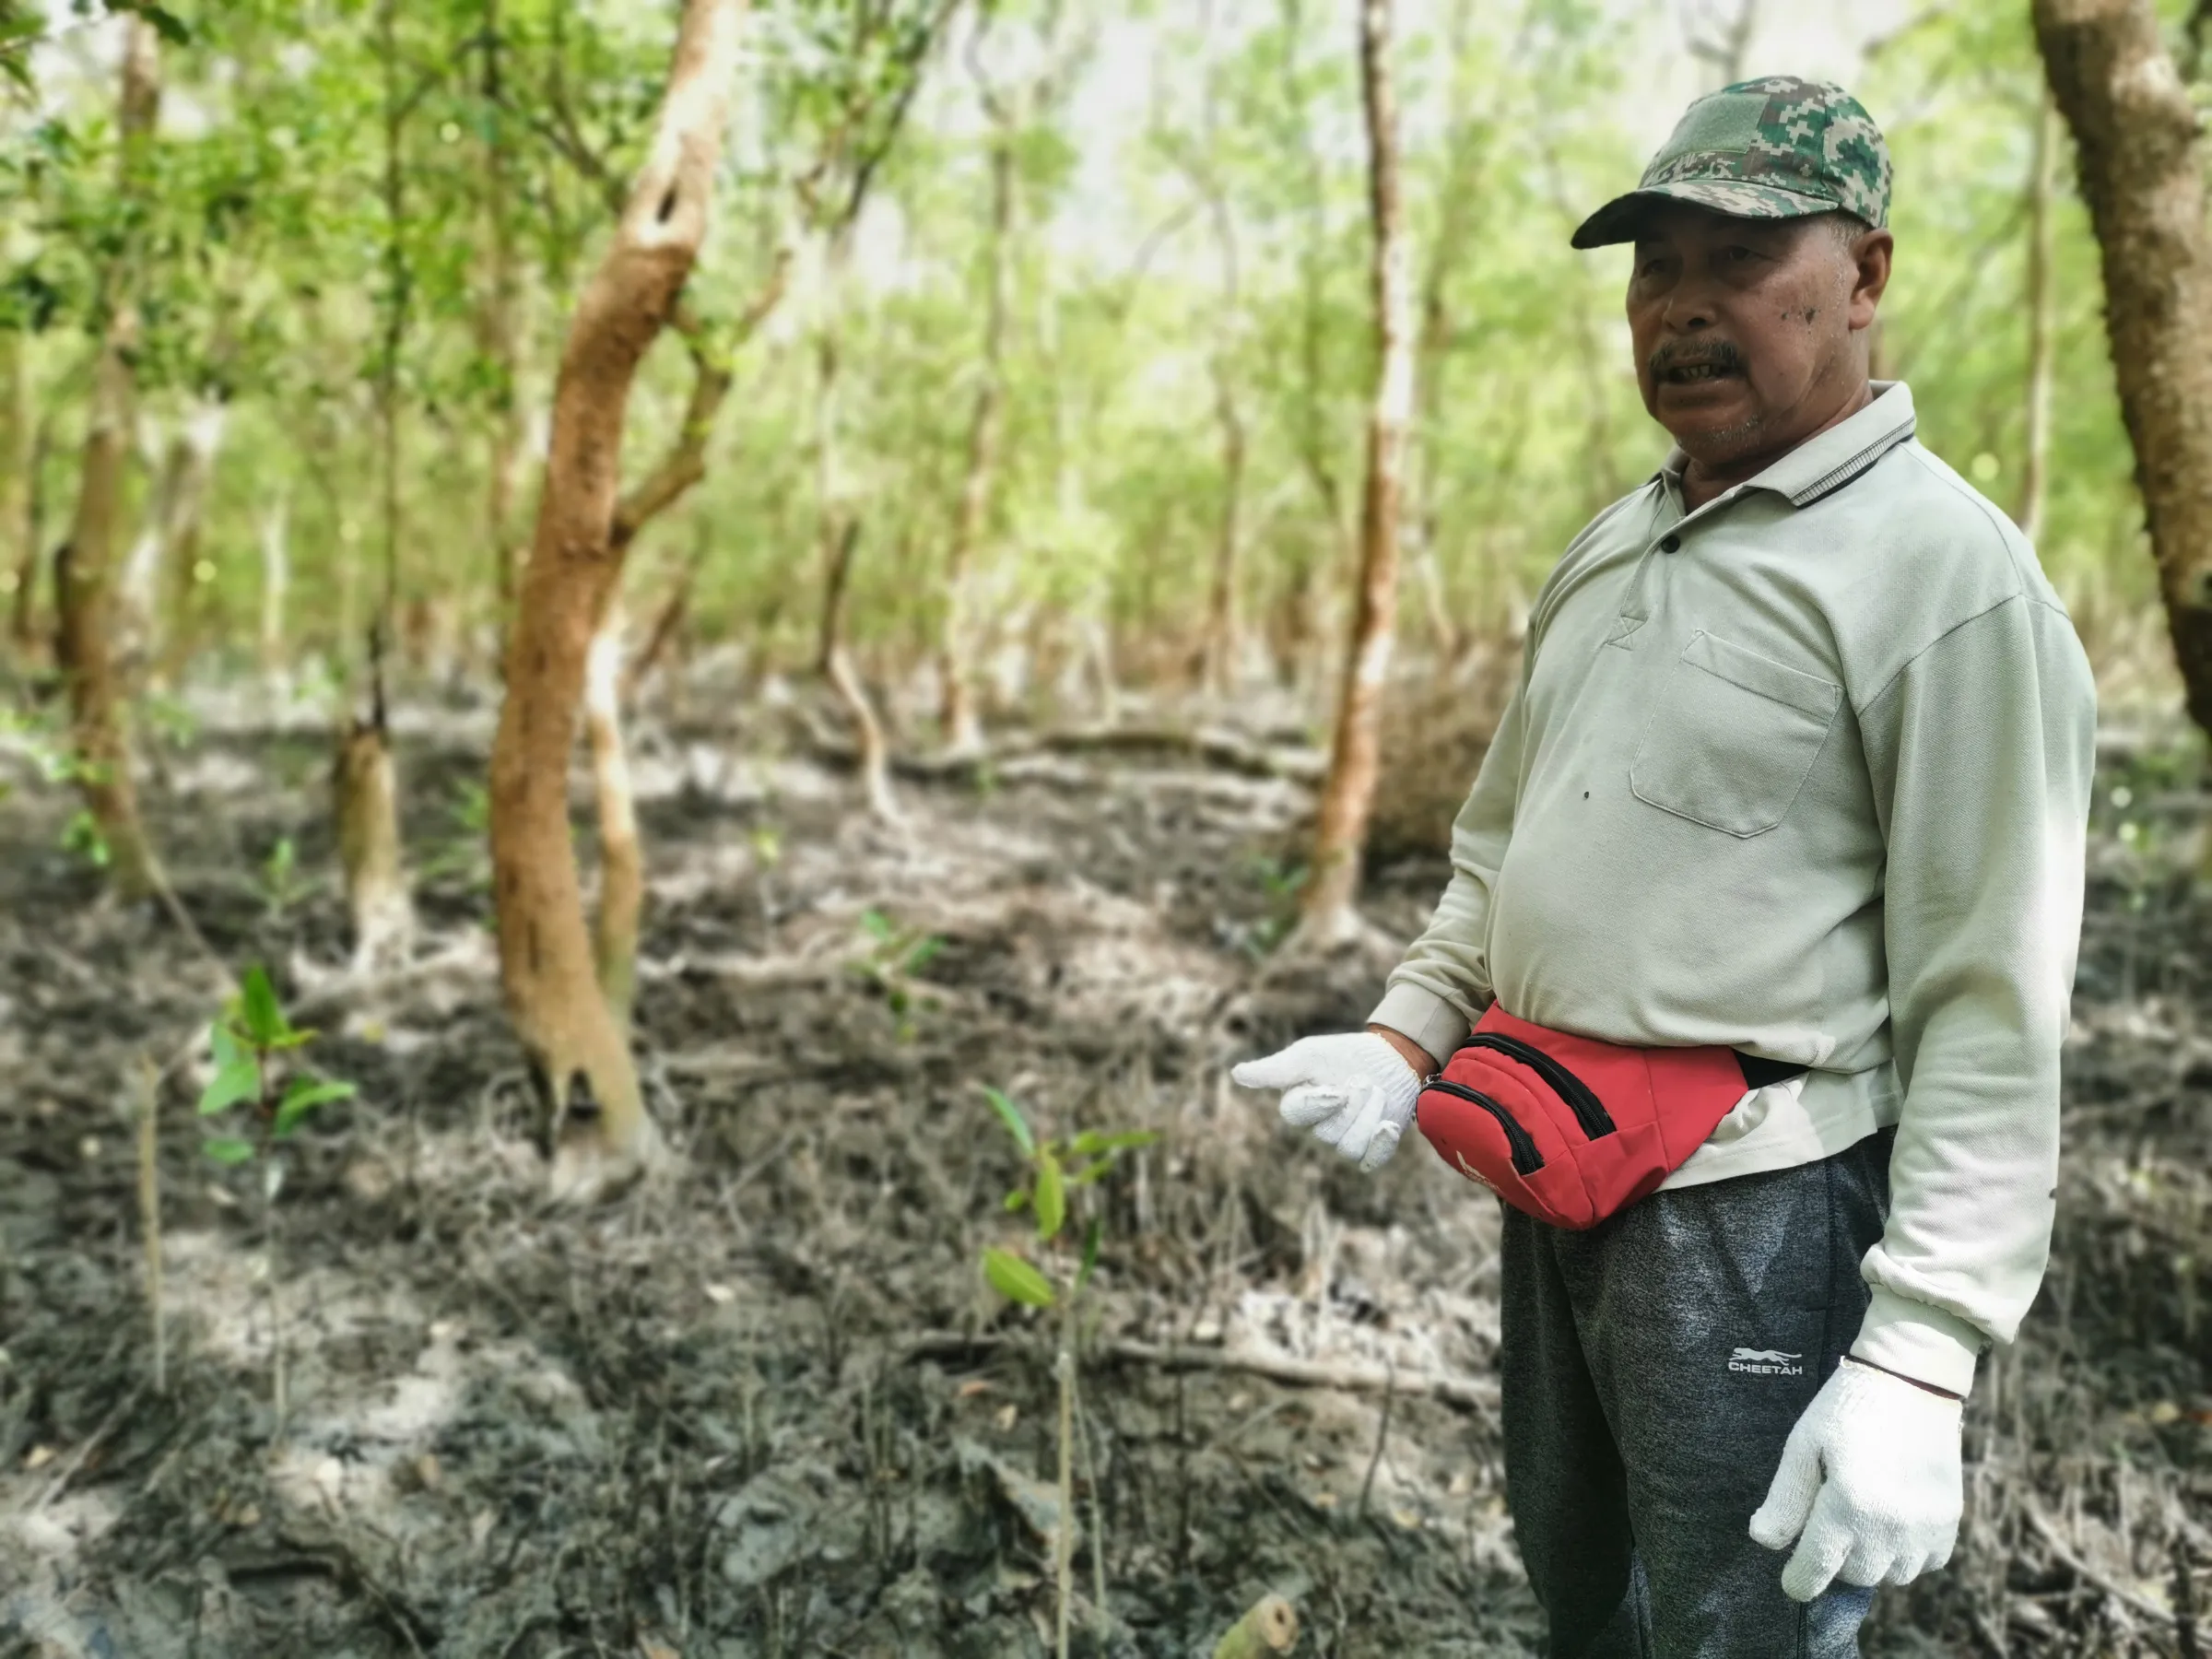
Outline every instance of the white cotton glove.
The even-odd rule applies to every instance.
[[[1801,1602],[1812,1600],[1839,1577],[1852,1585],[1903,1584],[1950,1559],[1962,1512],[1961,1404],[1886,1372],[1845,1359],[1793,1428],[1765,1501],[1750,1520],[1751,1538],[1772,1550],[1799,1541],[1781,1577],[1784,1593]]]
[[[1312,1129],[1317,1138],[1371,1172],[1388,1161],[1415,1110],[1423,1081],[1391,1044],[1371,1031],[1308,1037],[1270,1056],[1243,1063],[1231,1069],[1232,1080],[1246,1088],[1284,1090],[1278,1110],[1285,1124]]]

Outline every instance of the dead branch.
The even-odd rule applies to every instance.
[[[1499,1386],[1495,1379],[1393,1371],[1385,1366],[1354,1361],[1329,1361],[1182,1345],[1160,1345],[1129,1338],[1101,1340],[1088,1350],[1089,1357],[1106,1361],[1152,1366],[1171,1371],[1208,1371],[1254,1375],[1289,1385],[1435,1400],[1460,1409],[1488,1413],[1499,1406]],[[1025,1349],[1032,1346],[1023,1337],[988,1334],[932,1333],[910,1341],[900,1349],[902,1359],[958,1358],[968,1355]]]

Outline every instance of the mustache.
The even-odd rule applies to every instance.
[[[1745,367],[1744,353],[1726,339],[1702,342],[1668,342],[1656,348],[1647,359],[1647,371],[1655,380],[1675,369],[1709,365],[1721,372],[1741,372]]]

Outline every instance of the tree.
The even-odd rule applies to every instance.
[[[977,76],[991,124],[988,155],[989,203],[985,248],[985,289],[980,371],[967,433],[964,466],[946,562],[946,606],[940,639],[941,736],[948,753],[973,754],[983,747],[972,681],[975,640],[972,566],[988,524],[1004,419],[1006,345],[1013,255],[1018,113],[1006,96],[993,88],[978,67]]]
[[[37,534],[31,512],[34,446],[27,330],[0,318],[0,568],[15,620],[11,631],[18,651],[29,642],[31,629],[29,607],[35,603]]]
[[[567,813],[569,765],[589,647],[618,583],[625,546],[613,535],[625,413],[641,360],[676,309],[702,242],[731,93],[745,0],[685,0],[672,64],[647,153],[606,252],[576,302],[556,382],[548,463],[506,663],[506,685],[490,770],[491,839],[503,991],[535,1084],[560,1143],[556,1188],[582,1194],[641,1171],[659,1153],[624,1031],[598,987]]]
[[[1380,769],[1381,714],[1394,633],[1403,457],[1413,403],[1415,371],[1408,252],[1404,236],[1391,68],[1392,0],[1359,0],[1359,61],[1370,157],[1370,204],[1372,241],[1371,282],[1376,348],[1375,376],[1368,423],[1359,538],[1360,559],[1354,618],[1336,712],[1330,765],[1318,806],[1318,823],[1300,930],[1311,944],[1331,944],[1354,931],[1360,861]]]
[[[97,359],[72,532],[58,563],[56,657],[67,688],[79,784],[107,854],[110,879],[119,895],[136,900],[163,890],[162,872],[141,820],[133,777],[124,698],[111,648],[112,565],[135,399],[132,355],[138,342],[136,243],[125,228],[102,273],[107,317]],[[125,26],[117,132],[116,205],[126,227],[144,195],[160,92],[159,37],[152,24],[135,16]]]
[[[2197,114],[2188,90],[2160,37],[2159,14],[2150,0],[2033,0],[2033,22],[2052,93],[2076,140],[2080,184],[2100,251],[2109,345],[2171,634],[2191,717],[2212,733],[2212,238],[2207,238],[2204,156]]]
[[[2026,382],[2026,433],[2017,522],[2030,543],[2041,538],[2047,499],[2055,312],[2053,209],[2060,138],[2058,112],[2047,96],[2039,100],[2029,197],[2029,241],[2025,304],[2029,330]]]

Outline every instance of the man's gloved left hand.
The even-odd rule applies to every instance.
[[[1423,1079],[1394,1046],[1371,1031],[1305,1037],[1275,1054],[1239,1065],[1230,1071],[1233,1081],[1247,1088],[1284,1090],[1278,1110],[1285,1124],[1312,1129],[1316,1137],[1371,1172],[1391,1158],[1406,1126],[1414,1116]]]
[[[1781,1577],[1784,1592],[1800,1602],[1814,1599],[1838,1577],[1853,1585],[1900,1584],[1949,1560],[1962,1512],[1961,1401],[1846,1358],[1820,1390],[1791,1432],[1766,1500],[1750,1521],[1751,1538],[1772,1550],[1798,1543]]]

